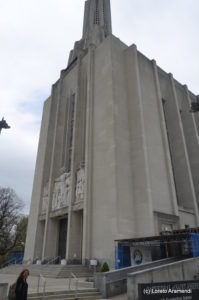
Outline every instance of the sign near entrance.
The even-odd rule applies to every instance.
[[[140,249],[135,249],[134,251],[134,255],[133,256],[135,264],[139,265],[140,264],[142,263],[143,259],[143,255]]]
[[[138,290],[139,300],[170,300],[168,299],[177,300],[198,300],[199,298],[199,281],[179,281],[175,282],[165,282],[149,284],[138,284]]]

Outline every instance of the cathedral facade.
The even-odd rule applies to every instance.
[[[85,4],[84,22],[82,39],[76,43],[70,54],[67,68],[61,72],[59,80],[52,86],[51,94],[44,104],[29,220],[24,260],[39,258],[53,258],[58,256],[72,263],[77,262],[85,263],[90,259],[95,258],[100,261],[107,261],[112,267],[114,264],[114,240],[158,235],[162,231],[182,228],[186,225],[193,227],[199,226],[199,116],[190,112],[191,102],[198,103],[198,97],[188,90],[187,86],[181,84],[158,66],[154,60],[150,60],[137,50],[135,45],[127,46],[112,34],[111,21],[110,0],[87,0]]]

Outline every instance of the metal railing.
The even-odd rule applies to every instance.
[[[46,263],[46,265],[52,264],[58,260],[59,260],[60,262],[61,258],[62,257],[58,256],[54,258],[53,258]]]
[[[71,273],[69,279],[69,284],[68,289],[71,290],[71,283],[72,279],[75,279],[75,299],[77,299],[78,285],[79,282],[77,277],[76,277],[74,273]]]
[[[37,256],[33,258],[32,263],[32,264],[36,264],[37,261],[41,259]]]
[[[47,264],[49,260],[53,259],[52,258],[48,256],[47,256],[42,259],[41,260],[41,264]]]
[[[42,284],[43,282],[43,298],[45,296],[46,290],[46,280],[41,273],[38,277],[37,294],[38,292],[39,294],[40,288],[40,287]]]
[[[30,259],[23,260],[23,264],[28,265],[32,263],[33,263],[33,259],[29,258]]]

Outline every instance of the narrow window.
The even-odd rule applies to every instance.
[[[99,4],[98,0],[96,0],[96,6],[94,18],[94,24],[99,25],[100,24],[99,15]]]
[[[73,137],[74,129],[74,125],[75,109],[75,94],[73,94],[71,99],[71,103],[70,118],[69,125],[70,127],[68,141],[68,153],[67,168],[67,172],[69,172],[71,171],[72,155]]]

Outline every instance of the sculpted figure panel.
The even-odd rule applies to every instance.
[[[58,177],[56,180],[55,178],[52,204],[52,209],[53,211],[59,209],[68,205],[69,201],[71,186],[71,180],[70,173],[65,173]]]
[[[84,168],[82,168],[78,170],[77,173],[76,189],[75,196],[75,202],[79,202],[84,200],[85,190],[85,172]]]

